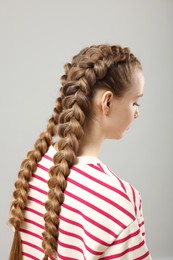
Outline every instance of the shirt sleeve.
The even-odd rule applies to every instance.
[[[139,221],[143,223],[142,217],[139,218],[134,221],[126,228],[121,232],[111,246],[109,246],[100,259],[101,260],[117,259],[118,260],[140,260],[144,259],[147,260],[151,260],[151,257],[145,242],[144,236],[142,235],[141,230],[139,225]]]
[[[111,259],[122,260],[140,260],[144,259],[146,260],[150,260],[152,259],[146,244],[145,237],[145,229],[143,212],[142,207],[142,203],[141,196],[138,190],[131,186],[127,185],[126,190],[131,202],[134,209],[134,212],[135,220],[131,223],[124,229],[122,230],[118,236],[113,242],[106,250],[103,254],[101,258],[98,259],[103,260],[107,260]]]
[[[142,237],[143,235],[144,241],[145,239],[145,228],[144,219],[142,207],[142,202],[140,193],[138,191],[138,194],[136,202],[136,206],[137,210],[136,217],[138,221],[138,223],[140,230]]]

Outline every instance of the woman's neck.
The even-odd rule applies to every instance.
[[[85,134],[83,138],[81,140],[79,144],[79,149],[78,156],[94,156],[98,157],[100,152],[102,143],[104,139],[100,130],[99,132],[99,129],[95,130],[95,132],[93,128],[93,131],[87,131],[90,133]]]

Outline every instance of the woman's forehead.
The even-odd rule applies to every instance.
[[[137,98],[142,97],[143,95],[145,81],[144,78],[142,71],[138,71],[134,76],[131,85],[132,83],[132,87],[128,89],[130,90],[126,92],[128,93],[126,94],[130,94],[133,95]]]

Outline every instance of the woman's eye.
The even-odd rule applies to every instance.
[[[135,102],[133,105],[139,107],[141,105]]]

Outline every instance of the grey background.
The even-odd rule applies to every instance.
[[[173,175],[172,165],[173,145],[172,139],[173,127],[173,104],[172,100],[173,94],[172,80],[173,70],[173,1],[169,0],[86,0],[62,0],[15,0],[11,1],[5,0],[0,0],[0,111],[1,115],[0,134],[1,155],[0,210],[0,259],[8,259],[9,250],[13,234],[8,224],[9,209],[14,182],[21,162],[28,150],[32,149],[34,142],[41,131],[45,129],[48,119],[52,112],[60,84],[59,79],[63,71],[63,65],[82,48],[91,44],[108,43],[131,47],[132,51],[139,57],[143,65],[146,82],[144,96],[141,102],[140,117],[133,125],[122,141],[106,141],[103,146],[100,158],[122,178],[130,182],[141,192],[146,226],[147,243],[152,255],[153,259],[173,259],[173,227],[172,223],[173,217],[173,195],[172,191]]]

